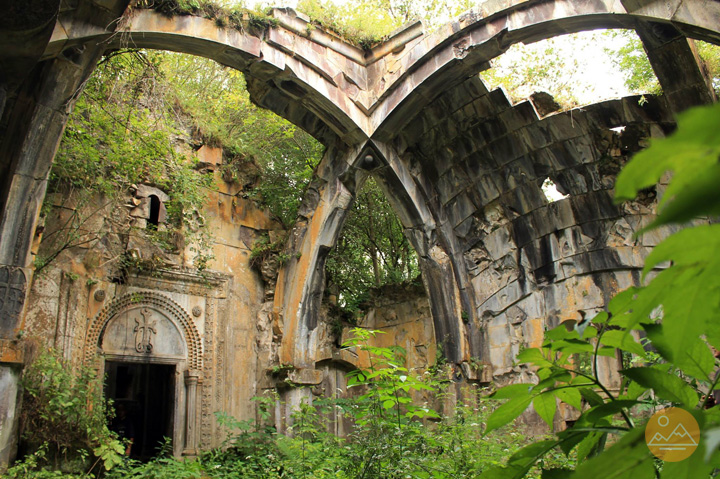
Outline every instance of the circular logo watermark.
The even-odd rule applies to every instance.
[[[646,426],[645,435],[646,442],[652,454],[664,461],[671,462],[681,461],[691,456],[698,446],[700,435],[700,430],[697,422],[691,414],[683,409],[671,407],[657,412],[652,416]]]

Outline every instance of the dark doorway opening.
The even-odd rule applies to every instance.
[[[132,436],[132,446],[130,450],[130,457],[141,460],[147,460],[157,455],[165,437],[173,438],[173,413],[175,401],[174,392],[175,365],[106,361],[105,373],[107,378],[105,389],[106,398],[113,400],[117,414],[110,427],[126,437]]]
[[[150,211],[147,225],[149,229],[157,230],[159,224],[160,210],[161,203],[159,197],[155,195],[149,195],[150,203]]]

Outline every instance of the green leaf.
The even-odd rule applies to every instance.
[[[537,366],[542,367],[547,367],[552,366],[552,362],[545,358],[541,350],[537,348],[530,348],[520,351],[515,360],[520,363],[531,363]]]
[[[554,350],[561,351],[568,354],[572,354],[590,352],[594,352],[595,348],[594,345],[586,341],[577,339],[568,339],[562,340],[553,341],[552,346]]]
[[[687,168],[702,170],[716,162],[720,151],[720,136],[716,134],[720,129],[720,105],[690,109],[678,115],[677,130],[673,135],[662,139],[653,139],[649,148],[637,154],[623,169],[618,176],[616,183],[616,201],[632,199],[642,189],[652,186],[668,171],[680,172]]]
[[[583,340],[591,339],[597,337],[598,333],[598,329],[594,326],[590,326],[588,321],[583,322],[583,323],[575,325],[575,330],[580,334]],[[597,316],[603,316],[607,317],[607,313],[603,312]]]
[[[645,387],[652,388],[658,396],[670,401],[681,404],[689,408],[697,407],[698,397],[696,393],[687,383],[677,376],[649,367],[640,367],[627,369],[620,371],[625,376]]]
[[[707,344],[700,338],[695,338],[690,345],[676,353],[672,351],[663,333],[663,324],[653,324],[644,326],[648,338],[651,340],[653,346],[659,353],[662,357],[671,362],[678,367],[686,374],[704,381],[711,381],[710,376],[714,369],[715,359]]]
[[[684,175],[675,175],[672,182],[666,191],[664,198],[672,198],[669,203],[662,202],[659,208],[660,212],[656,220],[639,232],[650,230],[666,224],[675,223],[685,223],[699,216],[714,216],[720,214],[720,170],[720,164],[716,163],[708,168],[692,172],[688,179]]]
[[[693,227],[682,230],[665,239],[653,249],[646,259],[643,273],[646,274],[659,264],[671,260],[675,266],[682,266],[703,265],[709,263],[719,263],[716,254],[720,249],[720,223]]]
[[[703,437],[705,445],[705,452],[704,461],[709,462],[712,455],[717,450],[720,445],[720,427],[716,427],[705,431],[703,434]]]
[[[685,478],[692,479],[709,478],[714,466],[706,462],[703,457],[704,449],[702,442],[700,444],[689,458],[678,462],[664,462],[662,472],[661,479],[672,479]]]
[[[605,418],[611,417],[639,403],[635,400],[614,400],[607,403],[593,407],[584,413],[583,416],[591,423],[596,423]]]
[[[583,398],[592,406],[596,406],[604,403],[604,401],[594,390],[589,387],[583,387],[578,389]]]
[[[616,330],[610,330],[603,333],[600,340],[603,345],[615,348],[635,354],[639,356],[645,356],[645,351],[641,344],[636,342],[630,331]]]
[[[702,271],[691,269],[685,270],[679,267],[675,266],[670,269],[662,272],[656,280],[665,275],[671,279],[670,289],[660,302],[663,308],[663,317],[662,321],[665,340],[670,347],[674,358],[678,358],[687,354],[697,342],[697,338],[703,335],[713,336],[712,332],[708,327],[711,323],[716,323],[720,315],[720,277],[714,269],[706,269]],[[648,288],[655,284],[654,280]]]
[[[569,330],[565,323],[561,323],[561,324],[545,332],[545,338],[553,340],[572,339],[579,339],[580,337],[578,332],[574,328]]]
[[[552,368],[545,368],[541,370],[544,374],[537,374],[542,380],[532,389],[535,391],[541,391],[547,388],[553,388],[556,382],[570,382],[572,379],[572,374],[567,369],[560,367],[554,367]]]
[[[479,478],[480,479],[519,479],[525,476],[526,472],[525,468],[517,466],[505,466],[495,465],[483,471]]]
[[[547,440],[543,441],[538,441],[524,447],[512,455],[508,460],[508,466],[517,467],[528,469],[540,458],[546,453],[554,448],[558,445],[558,442],[553,440]]]
[[[557,433],[557,437],[561,439],[559,446],[566,456],[569,456],[573,448],[583,441],[587,437],[590,432],[582,430],[575,430],[571,428]]]
[[[552,428],[554,416],[556,411],[556,399],[552,391],[536,396],[533,400],[533,407],[538,414],[549,427]]]
[[[650,388],[645,387],[634,381],[629,381],[628,389],[626,395],[627,399],[637,399]]]
[[[618,442],[601,454],[580,464],[572,476],[573,479],[655,479],[654,459],[646,444],[644,434],[644,428],[636,428],[623,436]]]
[[[524,412],[531,402],[532,398],[528,396],[524,396],[511,399],[497,408],[490,416],[487,421],[485,433],[486,434],[511,422]]]
[[[613,316],[615,316],[627,312],[630,308],[639,288],[631,287],[615,295],[608,304],[608,309]]]
[[[567,479],[571,477],[572,471],[571,469],[559,468],[553,469],[542,469],[541,479]]]
[[[512,385],[505,386],[501,388],[489,395],[490,398],[495,399],[508,399],[520,396],[529,396],[531,392],[533,385],[531,384],[510,384]]]
[[[563,402],[573,407],[579,411],[582,411],[582,396],[580,392],[577,388],[573,387],[564,387],[553,390],[553,393]]]
[[[596,447],[600,441],[607,433],[599,431],[594,431],[589,433],[587,437],[580,442],[577,449],[577,459],[579,463],[585,460],[593,451]]]

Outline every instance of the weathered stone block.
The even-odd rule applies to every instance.
[[[299,385],[316,385],[321,383],[323,379],[323,374],[321,370],[312,369],[304,368],[292,370],[288,374],[288,380],[293,383]]]

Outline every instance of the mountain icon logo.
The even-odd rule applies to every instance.
[[[668,408],[657,412],[650,418],[646,427],[645,435],[647,444],[651,452],[657,457],[665,461],[674,462],[683,460],[690,456],[697,448],[700,435],[699,427],[694,417],[685,410],[678,408]]]

